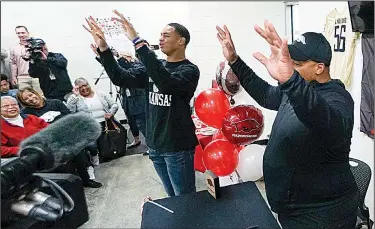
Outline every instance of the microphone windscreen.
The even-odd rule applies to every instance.
[[[101,126],[90,114],[82,112],[70,114],[63,117],[48,126],[39,132],[31,136],[23,141],[20,146],[20,155],[22,156],[24,150],[30,148],[36,147],[49,152],[50,150],[56,164],[64,163],[73,158],[90,144],[96,141],[99,137],[101,133]]]

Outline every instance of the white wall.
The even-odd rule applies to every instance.
[[[91,36],[81,25],[85,22],[84,18],[89,16],[98,17],[111,17],[115,15],[111,11],[116,9],[125,15],[129,17],[139,33],[152,44],[158,44],[158,40],[161,29],[168,23],[174,21],[184,24],[188,24],[188,19],[187,2],[90,2],[9,2],[1,2],[1,44],[2,48],[7,48],[14,44],[18,39],[13,29],[18,25],[24,25],[28,27],[31,36],[38,37],[44,39],[48,46],[51,52],[61,52],[68,60],[68,71],[72,81],[79,77],[86,77],[93,86],[95,78],[99,76],[103,69],[94,58],[94,55],[89,45],[93,40]],[[110,83],[105,74],[96,87],[101,90],[109,93]],[[121,45],[121,38],[108,42],[115,47],[130,47]],[[122,109],[120,109],[116,117],[121,119],[125,117]],[[123,42],[129,42],[127,38],[123,37]],[[116,94],[114,86],[113,88],[113,97]],[[131,50],[119,50],[122,51],[134,51],[132,47]],[[163,10],[163,14],[160,14],[160,10]],[[166,11],[167,8],[171,9]]]
[[[273,23],[281,36],[285,36],[285,9],[284,2],[278,2],[189,2],[190,14],[190,31],[195,40],[192,40],[190,52],[188,58],[200,67],[201,77],[196,95],[202,90],[211,87],[212,79],[215,79],[216,68],[220,62],[224,60],[221,47],[216,35],[215,25],[223,26],[225,23],[232,34],[232,39],[235,44],[237,52],[246,63],[261,77],[270,83],[276,86],[277,82],[270,77],[264,66],[251,56],[258,51],[267,56],[270,55],[270,50],[267,42],[256,33],[253,26],[257,24],[263,27],[264,21],[266,19]],[[270,132],[276,113],[276,112],[261,108],[243,89],[242,92],[234,97],[240,104],[252,104],[258,106],[262,111],[265,117],[265,129],[261,138],[265,138]]]
[[[13,29],[18,25],[24,25],[28,27],[31,35],[45,40],[48,45],[50,51],[63,53],[68,60],[68,70],[72,80],[79,77],[86,77],[93,84],[102,71],[102,67],[95,61],[89,45],[92,41],[91,36],[82,27],[85,17],[91,15],[95,17],[108,17],[113,16],[112,10],[116,9],[129,17],[139,33],[152,44],[158,44],[158,40],[161,29],[169,22],[178,22],[185,25],[191,32],[191,42],[187,50],[187,58],[199,66],[201,73],[201,77],[198,88],[197,93],[202,90],[211,87],[211,81],[214,77],[218,63],[224,59],[219,42],[217,41],[215,26],[226,23],[230,29],[239,54],[259,75],[273,84],[277,83],[268,74],[263,66],[252,57],[252,53],[258,51],[269,54],[269,48],[264,40],[256,34],[253,28],[255,24],[263,24],[264,19],[268,19],[274,23],[280,34],[285,35],[285,19],[284,4],[279,2],[150,2],[138,2],[3,2],[1,9],[1,41],[2,47],[6,48],[14,44],[18,40]],[[275,112],[263,110],[266,120],[266,126],[263,137],[269,134],[275,116]],[[128,42],[126,38],[111,40],[110,44],[119,49],[130,46],[121,44]],[[109,79],[104,78],[99,81],[97,88],[109,92]],[[236,97],[244,103],[256,104],[244,91]],[[124,115],[121,109],[116,117],[123,119]],[[39,13],[42,8],[44,13]]]
[[[359,39],[356,44],[353,75],[353,79],[351,87],[346,89],[351,93],[355,103],[355,118],[352,143],[350,156],[361,160],[367,163],[371,167],[373,173],[374,161],[374,141],[359,131],[360,121],[360,111],[361,91],[362,69],[363,61],[361,47],[361,40]],[[347,2],[299,2],[298,11],[299,9],[298,17],[298,24],[301,34],[308,31],[319,32],[323,33],[326,15],[334,9],[340,10],[344,7],[347,7]],[[366,198],[366,205],[370,208],[371,218],[374,219],[374,174],[373,174],[369,189]],[[312,16],[311,12],[314,12],[312,21]]]

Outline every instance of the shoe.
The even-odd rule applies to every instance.
[[[89,177],[90,180],[95,180],[94,168],[92,166],[88,166],[90,167],[87,167],[87,170]]]
[[[89,179],[91,180],[87,181],[87,183],[83,184],[84,187],[97,188],[103,187],[102,186],[102,184],[93,180]]]
[[[99,164],[99,156],[97,155],[93,156],[92,155],[90,159],[93,166],[98,166]]]
[[[127,149],[131,149],[137,147],[141,144],[141,141],[140,141],[136,143],[134,142],[130,145],[129,145]]]

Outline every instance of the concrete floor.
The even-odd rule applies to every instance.
[[[167,197],[161,182],[156,173],[151,162],[147,156],[137,155],[123,157],[106,163],[101,164],[95,169],[96,179],[103,184],[103,188],[95,189],[86,188],[85,191],[89,209],[90,219],[87,223],[81,226],[81,228],[140,228],[141,220],[141,203],[144,197],[149,196],[155,199]],[[206,189],[205,179],[202,173],[196,172],[196,185],[198,191]],[[257,187],[265,198],[264,182],[257,182]]]

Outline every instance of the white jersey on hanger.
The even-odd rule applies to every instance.
[[[352,32],[352,28],[349,10],[347,5],[343,10],[339,11],[335,9],[329,13],[326,17],[326,22],[324,32],[324,34],[331,46],[332,52],[332,59],[330,69],[330,74],[333,79],[340,79],[346,86],[350,86],[353,72],[354,55],[355,49],[356,41],[359,37],[359,33]]]

